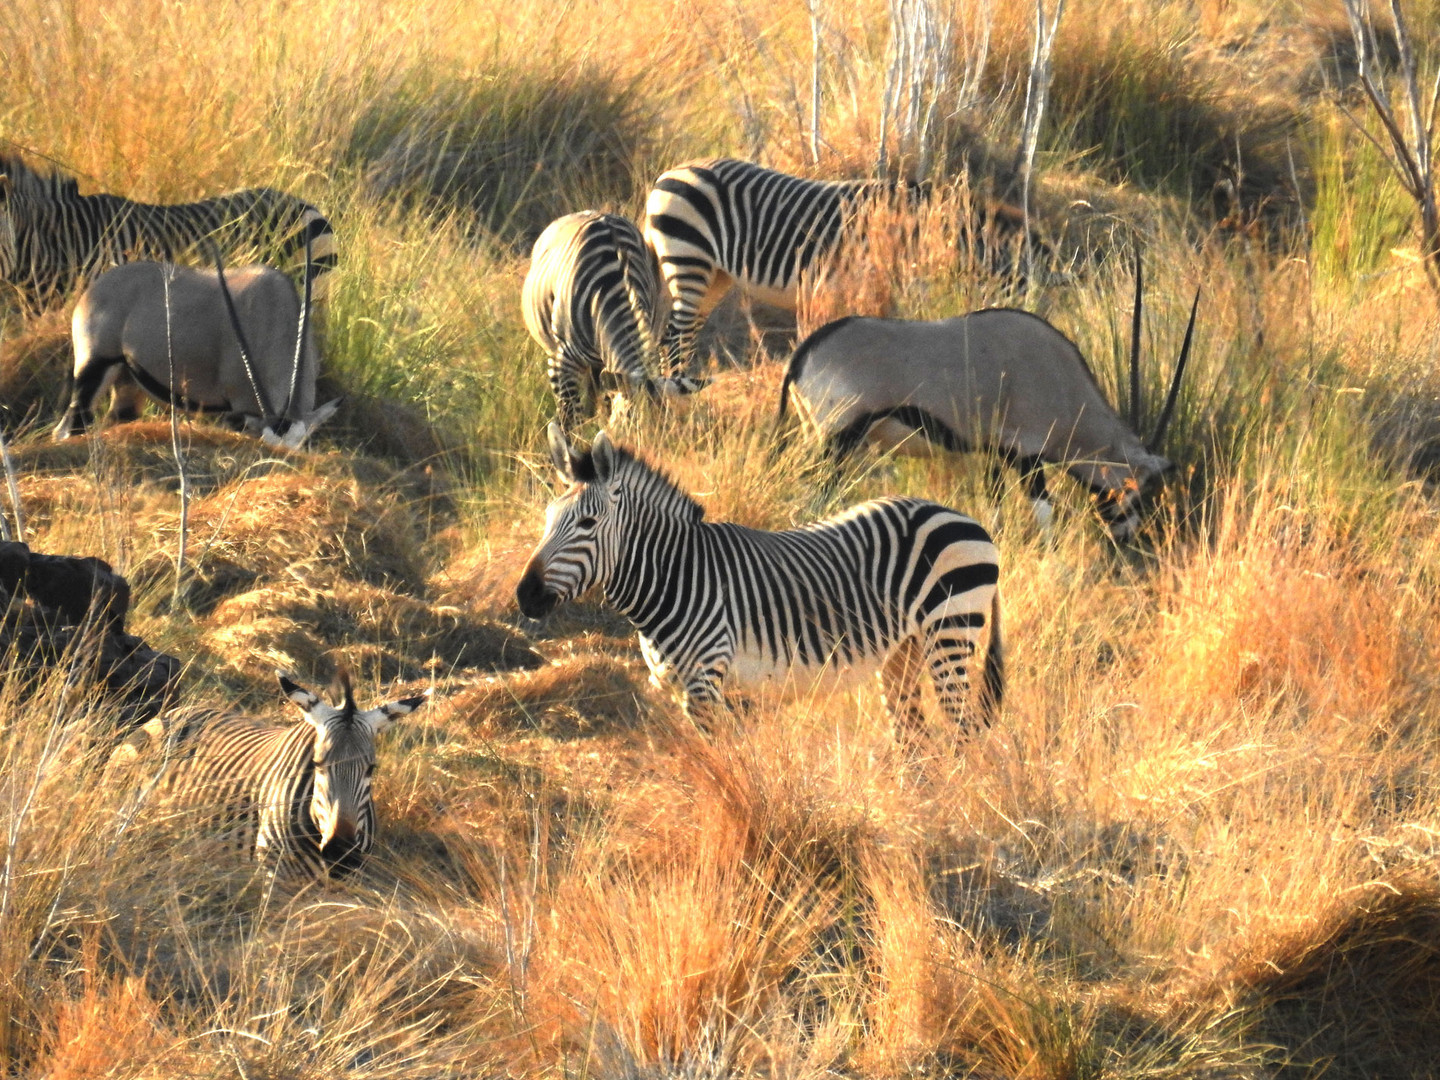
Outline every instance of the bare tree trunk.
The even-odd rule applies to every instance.
[[[172,399],[170,414],[170,429],[172,448],[178,471],[180,504],[175,583],[172,598],[172,610],[179,608],[184,598],[184,577],[187,542],[189,489],[184,455],[181,446],[179,434],[179,404],[172,402],[176,395],[176,387],[172,332],[170,296],[170,276],[174,269],[171,265],[165,264],[161,266],[166,324],[168,376]]]
[[[1022,209],[1024,233],[1024,266],[1027,279],[1034,276],[1034,255],[1031,239],[1031,194],[1033,165],[1052,72],[1052,52],[1054,40],[1065,6],[1065,0],[1056,0],[1054,11],[1047,26],[1043,0],[1035,0],[1035,28],[1027,90],[1021,146]]]
[[[22,508],[14,466],[2,431],[0,431],[0,462],[3,466],[15,520],[15,534],[13,539],[24,543],[25,528]],[[2,510],[0,512],[0,540],[8,541],[12,539],[9,524]]]
[[[15,535],[13,539],[24,542],[25,528],[22,507],[14,465],[2,432],[0,432],[0,463],[2,461],[15,521]],[[4,515],[0,511],[0,539],[11,540],[9,525]]]
[[[1351,28],[1362,87],[1384,131],[1388,145],[1376,138],[1346,109],[1346,114],[1385,158],[1402,185],[1417,205],[1422,259],[1432,288],[1440,293],[1440,209],[1437,204],[1432,162],[1437,99],[1440,95],[1440,70],[1430,88],[1428,107],[1423,107],[1411,37],[1399,0],[1389,2],[1400,59],[1401,75],[1409,116],[1408,133],[1396,114],[1383,76],[1376,64],[1377,50],[1369,0],[1342,0]]]
[[[811,24],[812,45],[811,115],[810,138],[810,147],[812,163],[818,165],[820,153],[820,130],[822,57],[820,8],[821,0],[806,0]]]

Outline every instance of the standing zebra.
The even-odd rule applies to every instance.
[[[271,188],[251,188],[196,203],[159,205],[137,202],[110,194],[80,195],[76,179],[57,172],[41,175],[14,157],[0,156],[0,279],[15,287],[29,311],[38,312],[47,304],[65,296],[77,283],[108,267],[139,259],[170,261],[187,251],[201,252],[209,261],[212,244],[232,253],[254,249],[286,258],[304,250],[308,238],[313,247],[313,261],[304,271],[319,298],[324,293],[324,273],[336,265],[334,234],[328,221],[310,202]]]
[[[580,418],[583,400],[601,398],[603,374],[618,374],[629,388],[653,399],[685,395],[703,387],[704,381],[681,377],[651,378],[655,349],[654,328],[664,325],[668,307],[653,253],[634,224],[623,217],[586,210],[554,220],[537,239],[522,292],[522,309],[527,329],[549,356],[548,376],[557,401],[559,422],[569,431]]]
[[[896,197],[912,202],[924,197],[928,184],[871,180],[822,181],[796,177],[741,160],[720,159],[682,165],[659,176],[647,198],[644,236],[656,253],[673,308],[661,349],[671,370],[688,363],[700,325],[734,284],[759,301],[794,311],[802,274],[835,252],[865,206],[877,198]],[[987,254],[987,234],[1020,232],[1024,216],[1011,207],[976,205],[972,221],[957,223],[961,239],[1003,270],[1003,250]]]
[[[975,727],[968,715],[968,667],[989,617],[990,629],[978,721],[988,725],[999,710],[1003,691],[1003,648],[1000,631],[997,551],[979,523],[935,503],[893,497],[860,504],[839,515],[789,532],[765,532],[729,523],[705,523],[701,506],[659,471],[600,433],[588,453],[573,452],[557,424],[548,429],[555,468],[575,486],[549,506],[545,534],[516,589],[520,610],[535,619],[598,584],[612,604],[635,624],[654,683],[673,677],[683,687],[685,714],[702,721],[721,704],[723,683],[810,681],[828,668],[843,679],[879,670],[887,707],[905,733],[920,726],[918,675],[928,667],[943,711],[966,732]]]
[[[271,869],[300,869],[312,875],[343,874],[356,868],[375,843],[375,817],[370,783],[376,760],[375,737],[395,720],[424,704],[425,696],[410,697],[365,711],[357,710],[347,672],[339,676],[342,705],[334,707],[282,675],[279,680],[283,693],[304,712],[304,721],[279,724],[213,708],[195,707],[175,710],[145,725],[114,751],[109,768],[131,771],[154,754],[164,755],[158,790],[168,804],[203,810],[232,829],[238,846]]]

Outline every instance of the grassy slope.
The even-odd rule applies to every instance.
[[[172,608],[179,503],[167,426],[150,422],[57,449],[46,441],[65,361],[63,313],[5,321],[5,403],[33,417],[13,445],[34,546],[105,557],[137,582],[136,632],[188,659],[186,696],[280,714],[268,673],[278,664],[317,682],[342,655],[374,686],[436,684],[436,703],[382,747],[380,854],[355,882],[267,896],[259,883],[104,787],[84,737],[107,719],[63,686],[0,686],[0,1057],[13,1072],[53,1075],[427,1076],[497,1070],[520,1074],[1136,1076],[1425,1075],[1440,1052],[1431,1018],[1440,991],[1435,621],[1440,612],[1440,554],[1427,476],[1436,432],[1435,303],[1415,268],[1403,200],[1320,92],[1336,13],[1302,4],[1146,4],[1128,23],[1099,1],[1070,3],[1039,202],[1052,236],[1096,248],[1142,234],[1150,253],[1146,399],[1153,417],[1194,286],[1205,288],[1195,370],[1165,450],[1181,465],[1163,528],[1143,555],[1114,556],[1073,490],[1052,543],[1038,538],[1017,490],[994,506],[973,463],[903,461],[860,470],[830,503],[814,493],[805,445],[768,455],[778,363],[727,370],[687,413],[644,426],[633,438],[704,499],[712,517],[777,528],[868,495],[903,490],[976,511],[1001,545],[1012,687],[1001,726],[964,747],[936,731],[920,762],[899,759],[873,689],[833,701],[758,702],[739,726],[702,742],[646,682],[630,632],[596,605],[522,625],[510,596],[548,497],[541,430],[552,408],[517,306],[526,245],[550,216],[586,205],[637,211],[648,177],[688,156],[736,152],[827,175],[871,167],[885,70],[883,20],[829,23],[822,161],[808,161],[809,29],[802,5],[555,4],[528,17],[481,0],[355,14],[353,5],[74,3],[0,13],[10,73],[0,112],[16,144],[52,155],[94,188],[174,200],[259,182],[301,191],[332,214],[343,248],[325,324],[326,372],[349,396],[346,411],[308,452],[276,460],[225,434],[192,430],[187,602]],[[801,313],[807,325],[870,304],[932,317],[1003,299],[994,282],[947,257],[943,222],[928,222],[918,251],[880,252],[842,274]],[[1023,12],[998,12],[978,105],[946,129],[934,158],[1004,195],[1026,45]],[[1115,398],[1125,351],[1128,272],[1114,260],[1023,298],[1076,339]],[[1241,207],[1218,228],[1210,187],[1235,166],[1239,146]],[[1313,245],[1263,240],[1302,215]]]

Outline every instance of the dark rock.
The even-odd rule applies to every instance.
[[[0,541],[0,651],[14,657],[23,677],[38,677],[61,663],[69,665],[75,676],[89,676],[115,699],[121,730],[143,723],[172,702],[181,669],[179,660],[151,649],[143,640],[124,631],[130,600],[130,584],[101,559],[33,553],[24,543]]]

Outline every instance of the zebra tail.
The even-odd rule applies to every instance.
[[[1005,676],[1004,665],[1004,647],[1001,623],[1000,596],[998,587],[992,596],[991,611],[991,634],[984,667],[980,705],[981,721],[989,727],[998,718],[1003,700]]]

